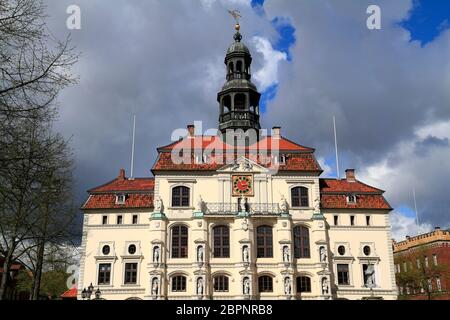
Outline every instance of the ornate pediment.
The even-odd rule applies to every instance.
[[[264,173],[269,171],[255,162],[247,158],[242,156],[234,161],[234,162],[235,163],[227,164],[218,170],[217,169],[218,172],[227,173]]]

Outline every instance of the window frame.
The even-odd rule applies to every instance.
[[[261,225],[256,228],[256,242],[257,258],[273,258],[273,227],[268,225]],[[261,234],[260,230],[264,230],[263,234],[262,232]],[[267,230],[270,230],[270,233],[267,232]]]
[[[171,239],[171,259],[187,259],[189,252],[189,229],[187,226],[180,224],[170,227],[171,233],[170,235]],[[176,229],[178,230],[178,234],[173,234]],[[184,229],[187,232],[183,233]],[[186,239],[185,241],[182,239]],[[174,253],[177,252],[177,254]]]
[[[124,265],[124,285],[137,285],[138,283],[138,277],[139,263],[137,262],[126,262]],[[131,270],[127,269],[128,266],[132,266],[130,265],[135,265],[135,269],[131,268]],[[135,273],[134,278],[135,276],[135,281],[131,281],[133,280],[133,273]],[[128,280],[127,277],[129,276],[132,278]]]
[[[123,225],[123,215],[117,215],[116,220],[116,224],[119,225]]]
[[[218,225],[213,227],[212,231],[213,243],[213,258],[230,258],[230,228],[226,225]]]
[[[261,293],[272,293],[273,291],[273,277],[269,275],[260,275],[258,278],[258,292]]]
[[[189,208],[191,205],[191,188],[187,186],[183,185],[178,185],[171,188],[171,207],[174,208]],[[187,194],[184,194],[184,191],[187,191]],[[179,194],[175,193],[179,190]],[[186,202],[184,201],[187,200]]]
[[[312,291],[311,281],[311,277],[306,275],[298,275],[296,279],[296,284],[297,288],[296,292],[301,294],[304,293],[311,293]],[[306,283],[302,280],[306,280],[307,279]],[[304,291],[303,289],[306,287],[306,288]]]
[[[171,292],[187,292],[187,278],[185,275],[181,275],[179,274],[171,277],[171,284],[170,289],[171,287]],[[180,286],[180,288],[177,287]]]
[[[293,208],[309,208],[310,206],[309,188],[308,188],[304,186],[296,186],[291,188],[290,192],[291,198],[291,204]],[[298,195],[293,193],[298,192]]]
[[[216,292],[229,292],[229,278],[227,275],[223,274],[220,274],[213,277],[213,291]]]
[[[341,264],[336,264],[336,272],[337,278],[336,276],[337,284],[340,286],[347,286],[351,285],[350,272],[350,266],[349,264],[339,263]],[[346,271],[341,271],[339,270],[340,266],[342,267],[346,267]],[[344,280],[342,276],[346,274],[346,281],[342,281],[340,280]]]
[[[111,281],[112,277],[111,278],[112,272],[112,263],[100,263],[98,264],[97,279],[97,285],[102,286],[107,285],[111,285]],[[109,270],[105,271],[102,271],[102,266],[109,266]],[[101,277],[104,278],[102,282],[100,281]],[[106,280],[107,277],[107,282]]]
[[[297,259],[310,259],[311,257],[310,233],[310,229],[307,226],[303,225],[298,225],[293,228],[294,251],[294,258]],[[299,231],[298,233],[295,231]]]
[[[137,225],[139,221],[138,215],[136,214],[134,215],[132,215],[132,223],[133,225]]]
[[[102,225],[107,225],[108,223],[108,215],[103,215],[102,218]]]

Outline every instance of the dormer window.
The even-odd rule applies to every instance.
[[[116,204],[121,205],[125,204],[126,196],[125,194],[118,194],[120,195],[116,195]]]
[[[356,195],[352,194],[350,195],[348,195],[347,198],[347,202],[350,204],[356,204],[357,200],[357,199]]]

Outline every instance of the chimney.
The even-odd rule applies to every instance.
[[[408,235],[407,234],[406,238],[409,242],[410,239],[410,236]]]
[[[442,229],[439,227],[435,227],[435,231],[438,231]]]
[[[124,179],[125,181],[125,169],[120,169],[119,175],[118,179],[123,181]]]
[[[188,133],[188,137],[194,137],[195,133],[195,126],[191,124],[187,126]]]
[[[281,127],[273,127],[272,130],[272,137],[278,139],[282,138],[281,137]]]
[[[355,169],[348,169],[344,172],[346,172],[346,180],[349,182],[356,182],[355,173]]]

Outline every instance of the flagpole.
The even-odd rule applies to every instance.
[[[132,145],[131,161],[131,165],[130,176],[132,180],[134,177],[134,162],[135,144],[135,140],[136,122],[136,116],[137,115],[133,114],[133,128]]]
[[[337,178],[340,179],[339,163],[338,150],[337,136],[336,123],[335,116],[333,116],[334,135],[335,144],[336,162],[336,166]]]

